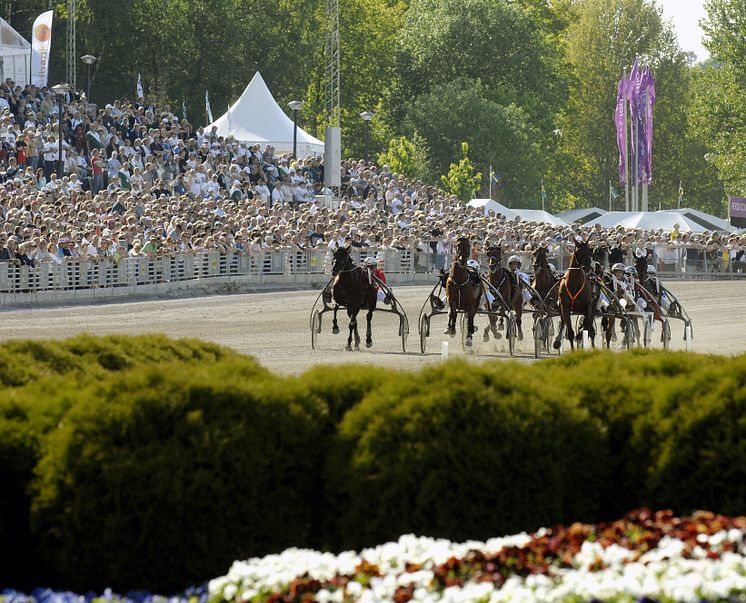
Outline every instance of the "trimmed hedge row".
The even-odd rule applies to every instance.
[[[70,342],[57,343],[37,354],[25,381],[16,379],[0,403],[0,539],[14,530],[34,567],[17,586],[47,583],[82,590],[104,588],[175,591],[225,572],[231,561],[302,545],[326,549],[359,548],[412,532],[455,539],[484,538],[560,522],[600,520],[643,505],[672,507],[679,513],[702,507],[732,515],[746,514],[746,355],[735,358],[643,351],[624,354],[582,353],[531,365],[508,362],[469,364],[457,361],[411,373],[356,366],[318,367],[298,377],[279,378],[258,367],[253,360],[213,347],[196,347],[178,362],[160,362],[184,342],[151,342],[149,362],[105,365],[99,361],[108,342],[90,338],[90,354],[81,350],[69,361]],[[77,362],[82,356],[93,368],[90,379]],[[11,584],[12,573],[0,574],[0,582]],[[123,350],[138,347],[119,337]]]

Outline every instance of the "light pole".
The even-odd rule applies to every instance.
[[[371,121],[375,114],[369,111],[365,111],[360,113],[360,117],[365,121],[365,160],[367,164],[369,161],[369,125]]]
[[[288,105],[293,111],[293,123],[294,127],[293,136],[293,159],[297,158],[296,152],[297,148],[297,115],[298,111],[302,108],[303,102],[301,101],[295,100],[288,103]]]
[[[58,179],[62,180],[63,174],[63,162],[62,158],[63,150],[63,138],[64,136],[62,120],[63,106],[63,99],[66,93],[70,90],[70,86],[65,83],[61,83],[52,87],[51,90],[57,95],[58,101],[58,130],[59,142],[58,165]]]
[[[88,102],[90,103],[90,92],[91,76],[90,69],[91,71],[91,66],[97,59],[94,55],[87,54],[80,57],[83,62],[87,65],[87,88],[86,97]]]

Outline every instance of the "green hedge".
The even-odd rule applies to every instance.
[[[0,543],[0,582],[28,588],[42,584],[84,590],[104,588],[174,591],[225,572],[232,560],[298,546],[338,549],[378,543],[411,531],[456,539],[483,538],[554,523],[603,519],[639,506],[668,507],[683,513],[700,507],[734,515],[746,514],[746,355],[735,358],[641,351],[623,354],[579,353],[535,364],[496,361],[477,364],[456,361],[411,373],[359,366],[319,366],[298,377],[275,377],[246,357],[209,344],[156,337],[80,338],[59,342],[0,344]]]
[[[185,364],[211,364],[225,359],[240,358],[246,369],[258,375],[270,374],[251,359],[242,357],[227,348],[196,340],[176,340],[158,335],[128,337],[84,335],[61,341],[12,341],[0,345],[0,545],[0,584],[29,587],[57,580],[57,572],[45,564],[38,554],[38,544],[30,532],[30,482],[41,455],[42,443],[48,433],[57,428],[68,409],[76,403],[82,390],[87,384],[105,380],[113,372],[177,360]]]
[[[472,366],[457,361],[415,374],[405,374],[372,393],[343,419],[327,471],[329,479],[338,481],[336,495],[340,546],[347,547],[386,541],[409,532],[462,540],[519,531],[555,522],[592,518],[598,510],[597,484],[605,479],[605,435],[602,425],[547,384],[526,377],[534,371],[516,364]]]
[[[222,573],[232,560],[297,545],[309,545],[314,477],[321,449],[319,435],[324,416],[323,407],[297,388],[243,371],[239,360],[201,368],[167,364],[124,374],[81,393],[79,401],[66,416],[63,426],[49,436],[35,481],[32,520],[43,553],[66,579],[98,590],[108,585],[120,589],[147,587],[165,593],[184,587],[183,580],[201,581]]]

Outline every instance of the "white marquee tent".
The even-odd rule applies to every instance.
[[[273,145],[278,152],[288,152],[293,150],[293,120],[287,116],[274,99],[258,70],[237,101],[229,107],[227,112],[211,124],[205,126],[205,132],[210,132],[214,125],[217,129],[217,135],[226,137],[232,136],[238,141]],[[309,154],[322,154],[324,150],[324,143],[307,133],[299,127],[297,131],[297,153],[299,157]]]
[[[31,44],[26,40],[4,20],[0,17],[0,81],[10,78],[18,85],[27,85],[30,81],[30,66]]]
[[[616,226],[646,230],[662,230],[669,233],[673,228],[674,224],[679,224],[679,232],[687,232],[702,233],[709,229],[687,217],[682,213],[675,211],[661,211],[659,212],[609,212],[598,218],[587,223],[586,226],[591,226],[598,224],[606,228],[612,228]]]
[[[472,207],[481,208],[483,211],[485,216],[489,215],[490,210],[496,214],[501,214],[509,219],[513,219],[517,215],[515,210],[513,210],[491,199],[473,199],[467,203],[467,206]]]
[[[601,216],[607,213],[607,211],[597,207],[592,207],[588,208],[579,208],[560,212],[557,216],[564,221],[569,224],[577,222],[584,224]]]
[[[532,209],[515,209],[514,211],[518,217],[519,216],[522,221],[531,222],[544,223],[559,226],[567,226],[568,223],[556,216],[544,210]]]

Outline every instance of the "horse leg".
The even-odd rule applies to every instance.
[[[335,303],[333,310],[333,320],[332,333],[337,335],[340,331],[337,320],[337,314],[339,309],[339,305]]]
[[[448,324],[444,332],[444,334],[454,337],[456,332],[456,320],[457,312],[455,307],[451,306],[449,313],[449,317]]]
[[[523,338],[522,325],[522,294],[520,294],[518,300],[514,305],[515,314],[516,318],[517,334],[517,339],[522,342]]]
[[[565,329],[565,321],[564,312],[560,312],[559,317],[560,321],[559,325],[558,332],[553,343],[553,348],[558,351],[561,347]]]
[[[371,309],[367,312],[366,319],[366,347],[371,348],[373,344],[372,337],[372,324],[373,310]]]
[[[475,315],[475,311],[469,311],[467,315],[468,316],[467,325],[467,335],[465,343],[467,348],[471,349],[473,341],[473,334],[475,331],[474,319]]]
[[[593,318],[593,310],[594,306],[589,307],[589,311],[586,315],[584,323],[584,327],[588,332],[588,333],[592,348],[595,348],[595,337],[596,333]]]
[[[571,351],[575,350],[575,335],[574,330],[572,324],[572,315],[568,310],[566,317],[562,320],[565,320],[566,324],[567,332],[567,338],[570,343]]]

